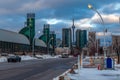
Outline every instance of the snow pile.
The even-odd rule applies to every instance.
[[[19,57],[21,57],[21,60],[31,60],[38,59],[32,56],[26,55],[24,56],[24,55]]]
[[[52,57],[54,58],[61,58],[61,55],[56,55],[54,56]]]
[[[54,58],[50,55],[36,55],[37,58],[47,59],[52,58]]]
[[[19,56],[21,57],[21,60],[30,60],[37,59],[37,58],[27,55],[23,56]],[[0,58],[0,62],[7,62],[7,56],[5,57],[6,56],[1,56]],[[14,55],[13,54],[13,56],[14,56]]]
[[[35,55],[35,57],[39,59],[43,59],[43,56],[41,55]]]
[[[37,58],[46,59],[55,58],[59,58],[61,56],[59,55],[54,56],[48,55],[36,55]]]
[[[39,55],[33,56],[27,55],[23,55],[19,57],[21,57],[21,60],[31,60],[40,59],[44,59],[55,58],[59,58],[61,56],[59,55],[54,56],[48,55]],[[6,62],[7,60],[7,56],[1,56],[0,58],[0,62]],[[10,56],[16,56],[12,54],[9,54],[11,55],[7,55]]]
[[[59,55],[54,56],[48,55],[36,55],[37,58],[46,59],[55,58],[59,58]]]
[[[0,62],[6,62],[7,60],[7,58],[2,56],[1,58],[0,56]]]
[[[90,57],[85,57],[83,60],[83,64],[90,64]]]

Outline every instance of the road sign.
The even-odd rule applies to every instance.
[[[107,50],[107,47],[103,47],[103,50]]]

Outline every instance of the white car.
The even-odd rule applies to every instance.
[[[63,54],[60,56],[63,58],[68,58],[69,56],[69,54],[65,54],[67,53]]]

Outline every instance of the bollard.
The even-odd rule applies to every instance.
[[[74,74],[75,74],[75,72],[73,68],[71,69],[70,69],[69,73]]]
[[[78,69],[78,65],[76,63],[73,67],[73,69]]]
[[[60,80],[64,80],[64,76],[60,76],[59,79]]]

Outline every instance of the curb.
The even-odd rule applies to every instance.
[[[65,76],[68,77],[66,76],[67,74],[70,70],[69,68],[67,71],[66,71],[62,74],[52,79],[55,80],[64,80]],[[67,80],[69,80],[68,78]],[[66,79],[65,78],[65,80],[66,80]]]
[[[55,80],[72,80],[66,75],[69,73],[73,73],[74,74],[75,73],[74,68],[75,70],[78,66],[75,64],[74,64],[71,69],[69,69],[62,74],[52,79]]]

